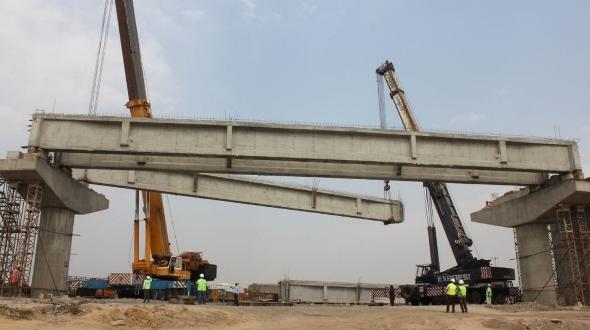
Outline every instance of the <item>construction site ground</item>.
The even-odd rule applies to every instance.
[[[291,307],[285,306],[243,306],[237,307],[219,304],[195,305],[175,305],[157,301],[145,304],[138,300],[125,299],[111,300],[72,299],[64,298],[50,300],[2,298],[0,302],[0,329],[104,329],[123,328],[184,329],[196,328],[203,329],[390,329],[584,329],[590,329],[590,310],[586,307],[555,307],[531,304],[522,304],[487,307],[482,305],[471,305],[469,314],[455,313],[445,313],[444,306],[352,306],[296,305]]]

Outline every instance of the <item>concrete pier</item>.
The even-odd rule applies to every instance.
[[[554,274],[552,266],[552,257],[548,237],[547,225],[540,223],[532,223],[515,227],[518,243],[518,251],[520,258],[521,280],[521,285],[524,301],[535,301],[542,304],[557,305],[557,299]]]
[[[66,283],[68,274],[73,227],[75,214],[85,214],[100,211],[108,208],[108,200],[102,195],[90,189],[85,185],[75,180],[63,171],[50,165],[38,154],[23,154],[19,152],[9,152],[7,159],[0,159],[0,176],[8,180],[21,182],[25,186],[29,183],[41,183],[43,187],[43,196],[41,202],[41,212],[31,285],[31,296],[36,297],[42,293],[50,293],[54,295],[66,294],[67,287]]]
[[[573,305],[579,302],[586,304],[584,293],[588,287],[586,279],[590,273],[585,266],[587,258],[590,254],[590,242],[587,220],[585,218],[580,221],[569,215],[565,220],[557,216],[559,210],[566,208],[573,214],[578,210],[585,210],[590,203],[590,181],[557,178],[541,189],[526,188],[506,194],[494,201],[485,208],[471,214],[471,219],[476,222],[506,227],[512,227],[516,229],[523,295],[523,300],[553,305],[558,304]],[[551,225],[552,231],[553,246],[550,246],[548,235],[548,225]],[[571,245],[566,242],[565,232],[569,232]],[[556,273],[553,264],[557,269]]]
[[[42,209],[37,242],[31,288],[31,297],[37,297],[41,294],[45,294],[62,295],[67,294],[67,280],[69,264],[75,213],[69,209],[61,208],[50,207]]]

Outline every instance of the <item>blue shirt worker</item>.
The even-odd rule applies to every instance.
[[[239,306],[239,297],[240,289],[239,284],[237,281],[233,287],[233,290],[232,290],[234,298],[234,306]]]

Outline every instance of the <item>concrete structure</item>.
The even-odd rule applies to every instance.
[[[524,188],[518,191],[510,192],[494,201],[491,207],[484,208],[471,214],[472,221],[487,224],[506,227],[515,227],[523,224],[532,223],[540,223],[551,224],[556,222],[555,216],[557,208],[559,204],[572,205],[585,205],[590,204],[590,182],[588,181],[570,179],[560,182],[556,182],[541,189]]]
[[[389,172],[395,174],[389,179],[427,180],[426,174],[414,177],[401,174],[421,168],[427,168],[434,172],[440,169],[462,169],[468,171],[459,173],[462,177],[458,182],[468,181],[467,176],[472,177],[470,182],[528,184],[542,182],[542,173],[571,173],[576,176],[582,171],[576,143],[572,141],[516,138],[460,134],[450,134],[295,125],[278,125],[224,121],[171,120],[38,114],[34,116],[29,146],[50,151],[152,157],[195,157],[198,162],[203,158],[222,159],[226,167],[222,172],[231,173],[237,162],[243,160],[257,161],[256,167],[250,169],[249,173],[267,175],[301,175],[292,173],[291,169],[269,170],[273,166],[290,165],[279,162],[301,163],[299,167],[307,169],[307,175],[318,176],[335,176],[333,164],[338,164],[359,179],[372,176],[359,170],[367,170],[366,166],[390,166]],[[177,158],[156,160],[165,163],[169,161],[178,169]],[[138,158],[135,169],[141,169],[145,163]],[[449,175],[458,173],[448,173],[444,180],[454,181]],[[486,177],[482,178],[479,171],[486,171]],[[506,171],[511,172],[508,177],[501,175]],[[520,183],[520,173],[524,177]],[[502,179],[493,180],[494,176]]]
[[[542,223],[529,223],[516,226],[515,229],[518,241],[517,250],[518,248],[519,262],[521,275],[520,276],[521,281],[520,285],[523,295],[523,301],[535,301],[539,303],[551,305],[557,304],[557,298],[555,282],[553,274],[551,247],[548,238],[547,225]]]
[[[45,152],[55,152],[59,163],[71,168],[101,169],[192,173],[182,179],[185,190],[190,189],[191,175],[196,172],[211,172],[270,175],[314,176],[477,183],[543,186],[543,189],[531,188],[496,201],[492,207],[471,215],[474,221],[491,224],[515,227],[521,256],[522,286],[527,290],[541,292],[536,297],[547,303],[555,302],[555,295],[537,285],[551,276],[546,258],[533,256],[541,255],[548,233],[537,224],[549,221],[558,204],[574,205],[576,209],[588,207],[590,183],[581,181],[583,177],[577,146],[573,141],[459,134],[449,134],[299,125],[280,125],[223,121],[172,120],[139,118],[95,117],[38,114],[34,116],[28,148]],[[547,176],[558,173],[563,182],[547,182]],[[129,172],[120,172],[120,180],[129,182]],[[567,234],[570,240],[579,236]],[[136,178],[139,172],[132,172]]]
[[[42,208],[52,207],[69,209],[78,214],[86,214],[106,209],[108,208],[108,201],[104,195],[97,193],[75,180],[65,173],[51,166],[37,154],[25,154],[18,152],[9,152],[6,159],[0,159],[0,176],[9,181],[36,182],[40,182],[44,183],[44,194],[42,202]]]
[[[590,181],[556,178],[542,188],[530,187],[508,193],[492,202],[488,207],[471,214],[472,221],[493,225],[515,228],[518,258],[521,275],[521,286],[523,290],[523,300],[550,304],[563,304],[590,303],[590,268],[586,262],[590,257],[590,221],[586,215],[590,215]]]
[[[541,184],[547,177],[541,173],[491,170],[479,170],[452,168],[433,168],[414,166],[337,163],[247,159],[234,159],[199,157],[105,154],[62,152],[60,156],[60,162],[65,166],[73,168],[115,169],[213,173],[221,173],[313,177],[350,178],[361,179],[378,179],[389,178],[399,181],[439,181],[460,183],[522,185]]]
[[[8,159],[0,159],[0,176],[8,180],[18,181],[27,184],[40,182],[43,186],[43,196],[41,204],[41,216],[39,233],[35,255],[35,266],[33,272],[31,287],[31,296],[36,296],[42,293],[63,294],[67,292],[67,279],[74,218],[74,214],[84,214],[99,211],[108,208],[108,200],[102,195],[95,192],[84,185],[74,180],[63,172],[48,165],[46,161],[37,155],[25,155],[17,152],[8,154]]]
[[[88,169],[90,170],[75,170],[73,174],[74,178],[93,184],[132,189],[136,189],[225,201],[326,214],[379,221],[385,224],[403,222],[403,207],[400,201],[388,200],[355,194],[350,194],[286,183],[271,182],[250,178],[241,178],[233,176],[142,171],[100,170]]]
[[[75,180],[79,179],[89,183],[134,189],[158,191],[182,195],[305,211],[309,212],[329,214],[379,221],[385,223],[398,223],[403,221],[403,205],[399,202],[352,194],[344,194],[332,191],[289,184],[270,183],[265,181],[218,175],[208,175],[164,172],[89,170],[73,170],[74,178],[67,173],[52,166],[42,157],[43,153],[25,154],[18,152],[10,152],[7,159],[0,159],[0,176],[9,181],[17,181],[22,183],[21,187],[34,183],[41,183],[43,187],[43,197],[41,201],[41,214],[31,289],[32,295],[36,296],[42,293],[65,294],[73,227],[75,214],[85,214],[106,209],[108,205],[108,199]]]
[[[284,302],[303,303],[326,303],[349,304],[368,304],[372,302],[372,290],[381,290],[389,288],[389,284],[350,283],[338,282],[309,281],[291,280],[284,280],[279,282],[280,290],[280,295],[279,299]]]
[[[42,209],[35,256],[31,288],[31,297],[38,297],[41,293],[45,294],[50,293],[54,295],[62,295],[67,294],[67,282],[69,267],[70,256],[75,213],[71,210],[64,208],[47,207]]]

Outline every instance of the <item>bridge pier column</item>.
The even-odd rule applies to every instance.
[[[539,303],[550,305],[557,305],[557,299],[554,274],[552,263],[551,249],[549,244],[547,224],[539,223],[529,223],[521,225],[515,227],[518,244],[518,254],[520,258],[521,281],[520,285],[523,293],[523,300],[530,302],[535,301]]]
[[[37,297],[41,294],[45,294],[62,295],[67,294],[67,280],[68,274],[75,213],[69,209],[53,207],[48,207],[42,209],[35,255],[34,267],[31,286],[31,297]]]

